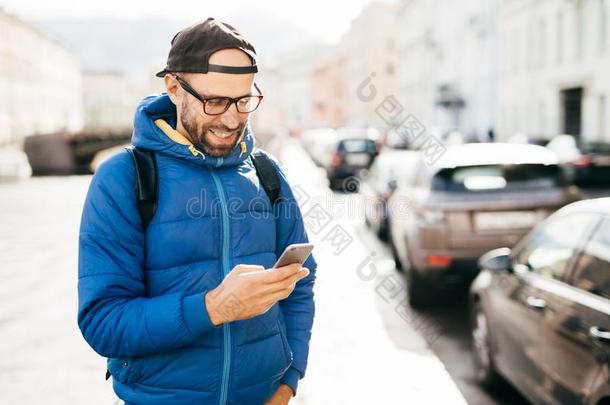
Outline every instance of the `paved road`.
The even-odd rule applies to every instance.
[[[0,300],[0,404],[110,404],[114,400],[109,381],[104,381],[105,361],[89,348],[82,338],[77,326],[76,265],[77,235],[82,205],[90,177],[34,178],[21,183],[0,185]]]
[[[470,333],[466,298],[468,289],[464,288],[447,297],[436,305],[424,311],[411,310],[411,319],[418,327],[418,334],[425,339],[430,349],[442,362],[462,394],[469,404],[484,405],[507,404],[525,404],[529,403],[509,384],[502,384],[492,391],[488,391],[479,386],[474,379],[474,371],[472,366],[470,350]],[[396,271],[389,246],[378,239],[364,224],[363,215],[364,206],[358,194],[333,193],[325,201],[328,209],[334,216],[352,229],[363,249],[359,254],[374,258],[377,268],[381,268],[385,277],[400,278],[400,274]],[[385,305],[378,305],[378,316],[384,320],[385,333],[397,348],[409,350],[410,337],[404,330],[413,329],[403,322],[393,322],[392,309]],[[323,177],[322,173],[317,173],[315,177]]]

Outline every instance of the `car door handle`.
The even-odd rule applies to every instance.
[[[592,326],[589,330],[589,336],[594,339],[605,343],[610,343],[610,331],[605,330],[597,326]]]
[[[539,310],[542,310],[546,308],[546,301],[543,299],[532,296],[528,296],[526,300],[527,305],[532,308]]]

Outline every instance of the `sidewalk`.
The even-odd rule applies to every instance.
[[[33,178],[12,184],[0,184],[0,251],[2,275],[0,286],[0,404],[112,404],[115,398],[110,381],[104,381],[105,360],[90,349],[80,334],[76,322],[77,296],[76,258],[78,229],[83,200],[90,180],[88,176]],[[325,234],[312,235],[316,246],[315,254],[320,264],[315,288],[317,309],[307,374],[291,404],[301,405],[414,404],[461,404],[465,403],[441,363],[429,350],[421,335],[421,325],[406,322],[394,309],[402,298],[396,297],[388,304],[375,290],[381,281],[395,273],[389,262],[380,260],[374,263],[377,273],[374,280],[363,281],[356,270],[368,256],[369,242],[363,243],[359,218],[347,215],[333,220],[328,228],[336,224],[345,228],[355,241],[337,257],[328,241],[322,241]],[[309,195],[310,200],[302,205],[306,210],[326,194],[338,208],[352,202],[328,193],[320,172],[296,144],[289,143],[282,152],[289,177]]]
[[[326,186],[322,171],[314,165],[302,149],[295,142],[288,142],[280,153],[283,165],[293,187],[304,191],[305,197],[299,197],[306,222],[313,206],[317,205],[339,209],[342,203],[347,205],[344,216],[335,218],[323,231],[316,234],[308,227],[310,237],[316,245],[314,252],[319,264],[315,289],[316,315],[306,376],[300,383],[297,397],[291,402],[299,405],[350,404],[467,404],[443,365],[430,350],[422,334],[432,332],[426,325],[419,324],[416,317],[402,317],[397,310],[404,302],[404,288],[399,296],[392,298],[389,292],[396,287],[385,282],[399,280],[392,262],[375,260],[361,239],[364,229],[359,225],[363,220],[351,206],[357,200],[344,195],[332,195]],[[335,255],[331,244],[325,238],[325,231],[335,225],[340,225],[354,240],[341,254]]]

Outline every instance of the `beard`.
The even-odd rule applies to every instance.
[[[235,128],[229,128],[221,124],[205,124],[198,122],[195,115],[190,113],[190,108],[183,103],[182,108],[182,113],[179,118],[182,125],[188,134],[189,139],[195,147],[201,150],[207,155],[214,157],[225,157],[229,155],[234,148],[242,139],[247,122],[242,122]],[[232,134],[228,137],[223,137],[216,135],[230,133]]]

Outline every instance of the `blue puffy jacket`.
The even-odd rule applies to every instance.
[[[136,111],[133,145],[156,151],[159,179],[158,209],[146,231],[142,228],[137,205],[135,167],[127,151],[120,152],[102,164],[92,179],[84,207],[79,238],[78,325],[88,344],[107,361],[116,394],[128,404],[263,404],[283,382],[296,391],[298,380],[305,375],[314,310],[313,289],[316,265],[312,255],[305,264],[311,273],[299,282],[291,295],[260,316],[215,327],[210,321],[204,303],[204,293],[218,286],[226,274],[237,264],[255,264],[270,268],[288,244],[307,242],[307,235],[297,203],[284,175],[275,162],[281,182],[283,200],[272,206],[260,183],[249,156],[255,143],[249,126],[242,141],[226,158],[216,158],[202,154],[175,131],[176,109],[166,94],[145,98]]]

